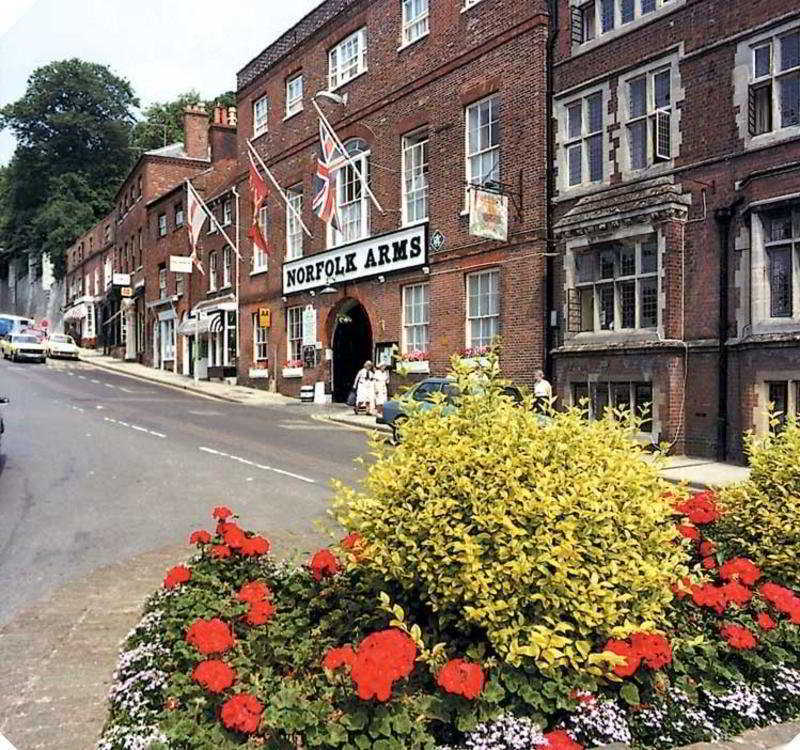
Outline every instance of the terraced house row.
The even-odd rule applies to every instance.
[[[516,382],[529,383],[536,368],[546,369],[561,405],[586,401],[592,418],[609,405],[648,410],[640,438],[699,455],[741,459],[743,429],[766,430],[769,401],[784,414],[800,410],[800,9],[793,0],[374,0],[327,0],[245,65],[237,74],[237,108],[186,113],[185,141],[144,155],[120,190],[117,210],[70,249],[67,312],[86,340],[123,356],[198,377],[235,377],[238,382],[298,396],[303,385],[314,387],[318,399],[344,400],[362,361],[407,359],[413,377],[445,373],[452,353],[476,354],[499,339],[502,371]],[[190,275],[170,271],[170,255],[188,255],[187,178],[217,218],[201,229],[197,267]],[[271,191],[254,217],[250,162]],[[268,245],[254,241],[254,222]],[[321,136],[328,150],[320,163]]]

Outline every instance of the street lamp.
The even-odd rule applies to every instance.
[[[319,294],[323,294],[328,295],[337,293],[337,290],[332,284],[334,277],[327,277],[326,282],[326,286],[320,290]]]
[[[347,106],[348,94],[339,95],[329,91],[324,90],[316,93],[313,97],[313,99],[324,98],[334,102],[342,106]]]

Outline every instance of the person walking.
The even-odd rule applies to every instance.
[[[376,411],[381,414],[383,413],[383,406],[388,399],[388,386],[390,375],[388,365],[382,362],[377,368],[374,374],[374,380],[375,402]]]
[[[356,394],[354,410],[357,415],[362,410],[369,414],[374,412],[375,391],[374,390],[374,373],[372,361],[367,360],[357,374],[354,381],[353,388]]]

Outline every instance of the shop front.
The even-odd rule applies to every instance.
[[[196,370],[198,379],[212,379],[235,378],[238,354],[237,319],[237,303],[233,295],[226,297],[209,300],[196,304],[190,313],[181,322],[177,330],[182,339],[182,348],[184,355],[183,374],[194,377]]]

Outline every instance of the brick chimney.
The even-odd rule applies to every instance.
[[[190,106],[185,109],[183,116],[184,134],[184,149],[190,159],[209,159],[208,115],[203,107],[197,106]]]
[[[232,159],[236,157],[236,121],[235,108],[228,108],[220,106],[214,106],[212,120],[208,128],[208,137],[211,149],[211,160],[215,163],[221,159]]]

